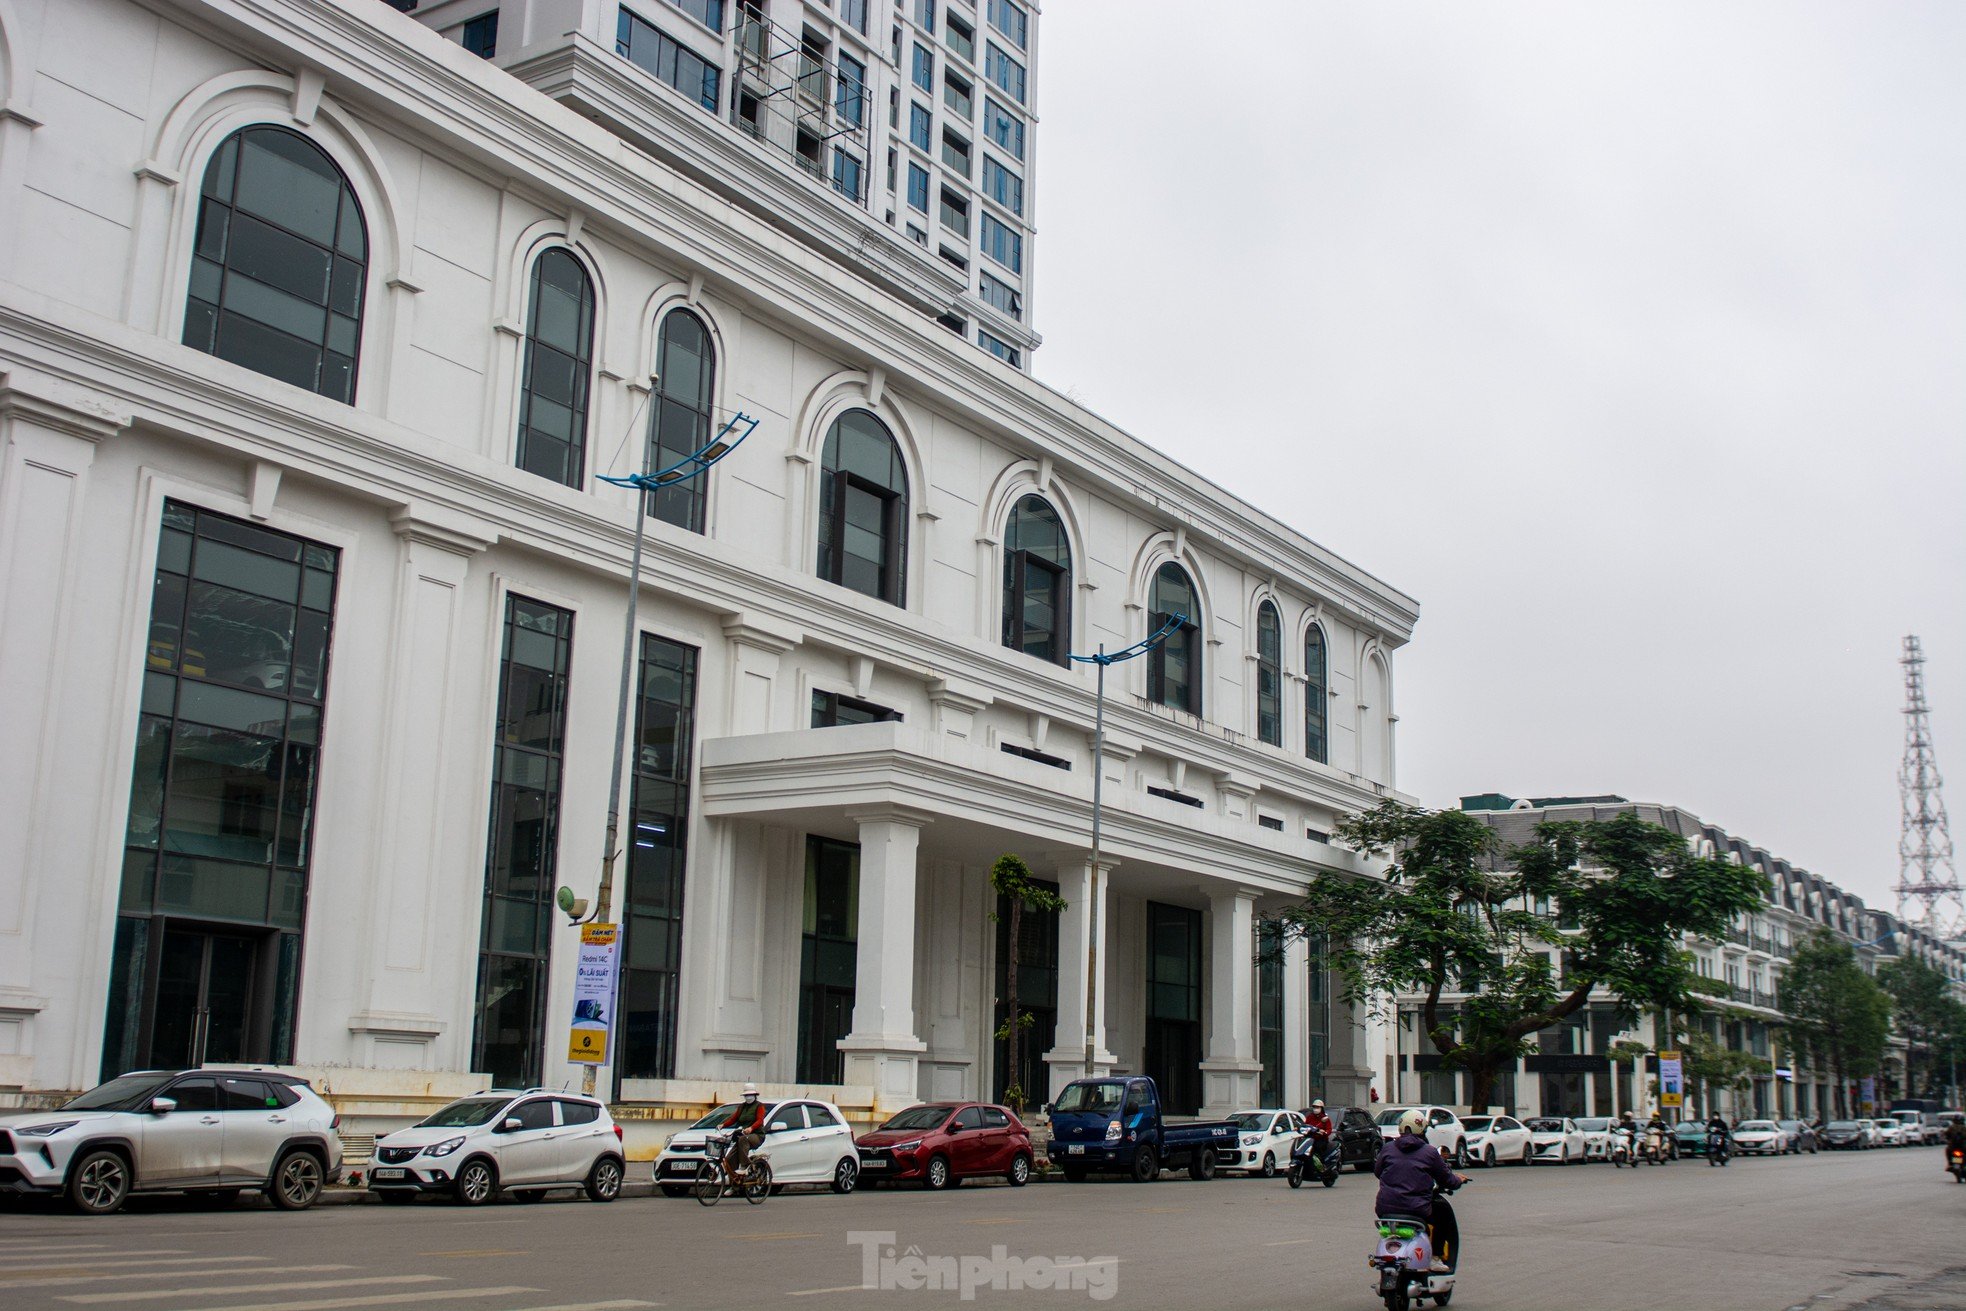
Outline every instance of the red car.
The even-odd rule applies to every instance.
[[[1033,1156],[1030,1133],[1013,1112],[1000,1105],[969,1102],[943,1102],[918,1105],[897,1113],[879,1127],[857,1138],[862,1185],[884,1180],[919,1180],[929,1189],[944,1189],[968,1177],[1001,1176],[1014,1186],[1023,1186],[1030,1178]]]

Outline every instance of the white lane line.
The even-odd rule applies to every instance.
[[[1302,1238],[1294,1240],[1287,1240],[1264,1242],[1263,1247],[1278,1247],[1307,1244],[1324,1240],[1311,1238]]]
[[[97,1270],[137,1267],[152,1269],[159,1267],[215,1264],[240,1265],[262,1263],[270,1259],[262,1256],[198,1256],[145,1260],[97,1260],[85,1254],[73,1260],[61,1261],[52,1256],[37,1258],[38,1264],[0,1269],[0,1286],[6,1286],[13,1276],[27,1276],[66,1272],[77,1274],[87,1274]]]
[[[283,1282],[229,1287],[201,1287],[69,1295],[58,1297],[60,1301],[79,1304],[124,1303],[178,1297],[225,1297],[274,1292],[311,1291],[391,1284],[424,1284],[449,1281],[446,1277],[430,1275],[401,1275]]]
[[[617,1299],[610,1300],[525,1308],[518,1311],[627,1311],[634,1308],[655,1308],[664,1305],[659,1303],[632,1299]]]
[[[340,1308],[399,1305],[409,1303],[437,1301],[447,1299],[493,1298],[543,1291],[535,1287],[519,1286],[472,1289],[451,1289],[354,1297],[275,1302],[228,1307],[225,1311],[335,1311]],[[204,1311],[200,1307],[188,1311]]]
[[[357,1268],[347,1264],[322,1264],[279,1267],[256,1267],[233,1269],[201,1269],[90,1275],[84,1274],[20,1280],[0,1279],[0,1292],[16,1289],[68,1286],[89,1282],[97,1282],[168,1279],[213,1279],[343,1271]]]
[[[864,1283],[850,1286],[842,1286],[827,1288],[789,1291],[787,1295],[792,1296],[809,1296],[834,1294],[852,1292],[857,1293],[864,1293],[870,1291]]]
[[[102,1250],[110,1245],[102,1244],[35,1243],[15,1241],[16,1242],[0,1242],[0,1259],[4,1259],[10,1255],[55,1252]]]
[[[182,1256],[188,1249],[136,1249],[134,1250],[117,1250],[110,1254],[118,1258],[144,1256]],[[50,1254],[38,1254],[30,1256],[0,1256],[0,1267],[10,1267],[26,1262],[45,1262],[53,1258]],[[85,1253],[77,1259],[83,1260],[94,1259]],[[72,1248],[63,1248],[61,1252],[76,1251]]]

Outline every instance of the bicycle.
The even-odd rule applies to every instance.
[[[770,1162],[754,1149],[746,1167],[735,1175],[725,1165],[734,1140],[734,1133],[710,1137],[706,1149],[706,1157],[699,1165],[693,1188],[694,1197],[703,1206],[713,1206],[732,1191],[739,1191],[751,1205],[761,1204],[769,1195],[772,1187]]]

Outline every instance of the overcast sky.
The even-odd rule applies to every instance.
[[[1887,906],[1897,877],[1903,633],[1925,638],[1939,762],[1966,817],[1966,4],[1950,3],[1327,3],[1322,0],[1052,0],[1043,13],[1035,297],[1038,376],[1421,601],[1419,631],[1396,661],[1401,786],[1432,806],[1488,789],[1519,796],[1602,791],[1678,805]]]

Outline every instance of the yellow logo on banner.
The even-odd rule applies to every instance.
[[[1684,1107],[1683,1084],[1683,1068],[1681,1051],[1675,1050],[1662,1050],[1658,1053],[1660,1077],[1660,1088],[1659,1103],[1662,1109],[1679,1109]]]
[[[576,1027],[570,1033],[568,1061],[576,1063],[601,1065],[607,1062],[608,1031],[603,1028],[582,1028]]]

